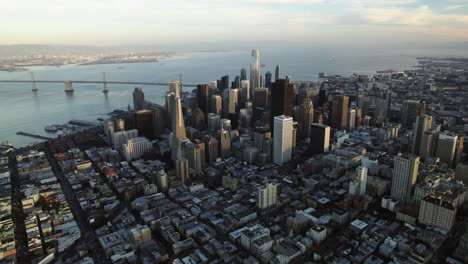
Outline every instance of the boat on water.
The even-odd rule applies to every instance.
[[[104,121],[104,119],[102,118],[97,118],[98,121]]]
[[[3,147],[14,147],[13,143],[9,141],[5,140],[7,141],[5,141],[0,145]]]
[[[45,131],[50,132],[57,132],[57,127],[55,126],[46,126],[44,129]]]

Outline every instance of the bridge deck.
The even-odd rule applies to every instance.
[[[88,83],[105,84],[103,83],[112,84],[119,84],[144,85],[163,86],[167,86],[170,84],[166,83],[144,82],[119,81],[106,81],[108,82],[100,81],[69,81],[69,82],[77,84],[82,83]],[[30,80],[0,80],[0,83],[33,83],[31,82],[40,83],[65,83],[65,81],[53,80],[38,80],[34,81]],[[195,87],[198,85],[192,84],[186,84],[182,83],[182,86],[189,87]]]

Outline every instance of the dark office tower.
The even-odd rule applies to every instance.
[[[276,65],[275,72],[275,81],[279,79],[280,77],[279,78],[280,74],[280,65]]]
[[[199,134],[200,131],[197,129],[193,127],[188,127],[186,128],[186,132],[187,138],[188,138],[193,141],[194,140],[197,138],[198,138]]]
[[[144,93],[142,89],[143,88],[136,87],[134,90],[133,94],[134,110],[136,111],[143,110],[143,106],[145,98],[144,97]]]
[[[432,116],[426,115],[421,115],[416,118],[414,134],[413,149],[413,154],[421,156],[420,149],[421,151],[422,138],[425,131],[429,130],[432,126]]]
[[[260,87],[265,87],[264,84],[264,77],[262,76],[260,76]]]
[[[303,102],[300,106],[299,112],[299,116],[300,130],[301,139],[302,138],[310,137],[311,129],[311,125],[313,124],[314,108],[312,100],[309,98],[305,98]]]
[[[260,108],[264,111],[266,111],[268,108],[269,95],[270,93],[268,89],[266,88],[256,88],[254,92],[254,96],[253,107],[256,108]]]
[[[294,94],[294,88],[293,84],[289,83],[289,81],[284,79],[279,79],[272,83],[271,96],[271,107],[270,124],[270,128],[273,129],[273,121],[274,117],[283,115],[288,116],[293,116],[293,103],[295,95]]]
[[[319,101],[318,106],[322,107],[324,103],[327,102],[328,99],[327,94],[325,89],[320,89],[319,92]]]
[[[218,152],[218,140],[214,137],[207,135],[205,135],[203,139],[205,146],[206,161],[211,164],[216,162],[216,159],[219,157]]]
[[[330,130],[331,130],[329,126],[318,124],[312,124],[311,127],[310,132],[311,130],[310,139],[309,150],[313,155],[320,154],[326,152],[328,152],[329,148],[330,140]]]
[[[423,114],[425,114],[425,102],[423,101],[411,100],[405,100],[402,106],[401,115],[401,123],[403,127],[407,128],[411,128],[417,117]]]
[[[268,71],[265,75],[265,83],[264,87],[269,88],[270,90],[272,81],[271,78],[272,80],[272,75],[270,71]]]
[[[240,77],[238,76],[237,75],[232,83],[232,88],[240,88]]]
[[[197,102],[198,108],[200,108],[204,113],[208,113],[209,107],[209,97],[210,89],[208,85],[206,84],[199,84],[201,85],[197,85]]]
[[[246,70],[247,69],[243,68],[242,67],[240,75],[240,79],[241,81],[243,80],[247,80],[247,75]]]
[[[430,156],[434,156],[435,154],[437,143],[437,139],[438,135],[436,131],[437,130],[431,129],[424,131],[421,138],[421,142],[419,152],[420,158],[424,159]]]
[[[227,75],[222,77],[221,78],[221,88],[220,88],[221,90],[228,89],[229,87],[229,76]]]
[[[192,113],[192,126],[201,131],[204,131],[206,128],[206,119],[205,114],[200,108],[196,108]]]
[[[337,95],[333,97],[332,106],[332,111],[331,126],[336,129],[342,130],[347,128],[348,109],[349,97],[347,96],[341,95]]]
[[[166,127],[166,122],[165,117],[166,115],[164,107],[160,106],[153,109],[153,129],[154,137],[156,138],[161,136],[165,127]]]
[[[216,87],[219,89],[222,89],[222,80],[218,80],[216,81],[217,85]]]
[[[314,111],[314,123],[321,124],[323,124],[323,114],[321,110],[317,109],[315,110]]]
[[[138,131],[138,134],[145,137],[149,139],[153,139],[154,138],[153,127],[153,115],[151,110],[142,110],[135,112],[134,117],[135,115],[135,126]]]

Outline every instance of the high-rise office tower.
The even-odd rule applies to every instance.
[[[259,51],[258,49],[254,49],[253,51],[252,49],[252,61],[250,65],[250,97],[253,97],[253,90],[256,88],[260,87],[260,66],[259,55]]]
[[[328,98],[327,93],[325,89],[320,89],[319,92],[319,102],[318,106],[320,107],[324,106],[322,105],[328,101]]]
[[[180,180],[182,184],[185,184],[189,178],[189,161],[185,158],[182,157],[175,160],[176,175],[179,180]]]
[[[119,131],[124,131],[125,129],[125,120],[123,119],[119,119],[115,121],[115,127],[116,129],[114,130]]]
[[[349,130],[353,130],[355,128],[356,114],[356,110],[354,109],[350,109],[348,115],[348,128]]]
[[[151,110],[140,110],[136,112],[135,111],[134,117],[135,123],[135,127],[138,131],[140,136],[143,136],[147,138],[152,139],[154,138],[153,123],[153,114]]]
[[[283,115],[274,117],[274,123],[273,128],[274,126],[273,141],[273,159],[274,163],[281,165],[286,162],[290,161],[292,156],[293,142],[293,121],[292,117]]]
[[[263,210],[271,208],[275,206],[277,202],[277,185],[274,183],[269,183],[262,186],[258,187],[257,194],[257,207],[261,210]]]
[[[183,155],[189,162],[189,167],[193,172],[195,174],[199,174],[202,172],[201,153],[201,152],[198,146],[192,142],[188,141],[188,142],[184,143],[182,147],[183,151]]]
[[[229,77],[227,74],[226,76],[222,76],[221,79],[221,85],[220,89],[222,90],[227,89],[229,89]]]
[[[436,140],[437,142],[438,135],[435,129],[430,129],[425,131],[424,131],[421,137],[421,140],[419,152],[420,157],[424,159],[430,156],[434,156],[437,144]]]
[[[264,77],[262,76],[260,76],[260,87],[265,87],[264,84]]]
[[[192,113],[192,126],[200,131],[202,131],[206,129],[206,121],[205,114],[200,108],[196,108]]]
[[[355,174],[353,175],[349,185],[349,193],[352,195],[360,196],[364,196],[366,194],[366,190],[367,178],[368,168],[363,166],[359,166],[356,170]]]
[[[347,128],[348,109],[349,101],[349,97],[344,95],[337,95],[333,97],[332,106],[332,111],[331,126],[339,130],[342,130]]]
[[[211,130],[217,131],[219,130],[221,126],[220,125],[220,119],[221,119],[220,115],[215,114],[213,113],[209,113],[208,116],[208,129]]]
[[[193,140],[193,142],[196,146],[197,146],[200,151],[200,160],[201,168],[205,168],[206,166],[206,152],[205,143],[202,141],[198,139]]]
[[[240,79],[241,81],[246,80],[247,80],[247,76],[246,69],[244,68],[242,68],[240,74]]]
[[[311,129],[311,125],[313,124],[314,110],[314,106],[312,100],[309,98],[305,98],[300,106],[299,114],[299,118],[300,128],[301,126],[300,132],[301,138],[305,138],[310,137]]]
[[[219,135],[220,141],[219,139],[220,145],[220,155],[222,158],[226,158],[230,157],[231,153],[231,136],[229,131],[224,129],[224,126],[222,126],[220,132],[219,130]]]
[[[269,95],[270,93],[268,89],[266,88],[256,88],[255,91],[253,101],[253,107],[256,108],[260,108],[263,110],[261,111],[266,111],[268,108]]]
[[[265,75],[265,83],[264,87],[271,89],[269,88],[271,88],[272,78],[272,74],[269,70]]]
[[[151,143],[146,138],[142,137],[136,137],[138,138],[134,138],[130,139],[122,146],[123,154],[127,161],[133,160],[141,157],[145,151],[151,149]]]
[[[418,219],[418,221],[423,224],[440,228],[450,231],[453,227],[455,223],[456,219],[457,209],[450,201],[443,196],[430,195],[422,199]]]
[[[172,125],[173,104],[173,103],[175,95],[173,92],[166,92],[165,98],[166,104],[166,122],[166,126],[171,127]]]
[[[239,76],[235,76],[235,78],[232,84],[232,88],[240,88],[240,78]]]
[[[455,167],[458,165],[461,160],[463,152],[464,146],[464,136],[462,135],[458,135],[457,140],[455,153],[453,167]]]
[[[186,130],[187,138],[191,140],[193,140],[197,138],[198,138],[199,134],[200,131],[197,129],[193,127],[187,127]]]
[[[400,154],[395,157],[391,189],[391,197],[399,200],[403,202],[411,201],[411,196],[412,188],[416,181],[417,177],[420,160],[418,156],[407,154]]]
[[[197,85],[197,102],[198,106],[204,113],[208,113],[210,101],[209,102],[210,96],[210,89],[208,85],[206,84],[201,84]]]
[[[402,126],[407,128],[411,128],[417,117],[423,114],[425,114],[425,104],[423,101],[411,100],[405,100],[402,106],[401,116],[402,122]]]
[[[144,110],[143,109],[143,105],[145,100],[144,93],[142,89],[143,88],[136,87],[134,90],[133,95],[134,111]]]
[[[242,80],[240,86],[240,96],[241,96],[243,101],[245,102],[249,100],[251,98],[250,93],[251,93],[250,88],[250,84],[249,80]]]
[[[205,144],[206,153],[205,151],[206,159],[206,161],[211,164],[214,163],[219,156],[218,144],[218,140],[216,138],[209,135],[205,135],[203,139],[203,141]]]
[[[223,117],[228,118],[237,113],[238,109],[238,97],[239,99],[238,89],[227,89],[223,91]]]
[[[315,123],[311,125],[310,142],[309,147],[311,154],[315,155],[318,154],[324,153],[329,151],[330,139],[330,132],[331,128],[328,126],[320,124]]]
[[[292,82],[292,76],[290,75],[286,75],[285,78],[287,80],[290,82]]]
[[[181,84],[179,80],[174,80],[169,82],[169,91],[173,93],[177,96],[179,96],[183,93],[182,92]]]
[[[165,118],[166,114],[165,109],[161,106],[160,106],[153,109],[153,134],[155,138],[159,137],[162,135],[163,131],[166,126],[166,122]]]
[[[441,159],[439,160],[444,163],[446,163],[451,168],[454,164],[456,150],[458,137],[457,135],[449,133],[440,133],[438,138],[437,145],[437,149],[436,156]]]
[[[280,65],[276,65],[275,72],[275,81],[279,79],[280,77]]]
[[[182,110],[182,106],[180,97],[177,93],[173,98],[173,109],[171,121],[172,121],[172,127],[171,125],[172,133],[172,138],[171,143],[172,151],[172,155],[171,155],[174,161],[176,159],[177,151],[178,153],[177,148],[179,147],[179,143],[180,139],[185,138],[186,138],[186,133],[184,120]]]
[[[294,88],[293,84],[289,83],[289,81],[284,79],[278,79],[272,84],[271,95],[271,115],[270,128],[274,127],[273,126],[273,121],[274,117],[283,115],[288,116],[292,116],[294,112],[292,112],[294,100]]]
[[[217,115],[221,115],[222,113],[222,97],[219,95],[212,95],[211,100],[211,112],[217,114]]]
[[[416,122],[414,134],[413,147],[413,153],[416,155],[420,155],[420,152],[422,137],[425,131],[430,129],[432,126],[432,116],[426,115],[416,116]]]
[[[106,136],[109,143],[111,143],[113,142],[112,135],[114,132],[115,131],[114,122],[108,119],[107,119],[103,121],[103,128]]]

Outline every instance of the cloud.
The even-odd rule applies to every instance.
[[[463,8],[466,6],[464,5],[449,5],[443,8],[441,9],[445,11],[450,11]]]

